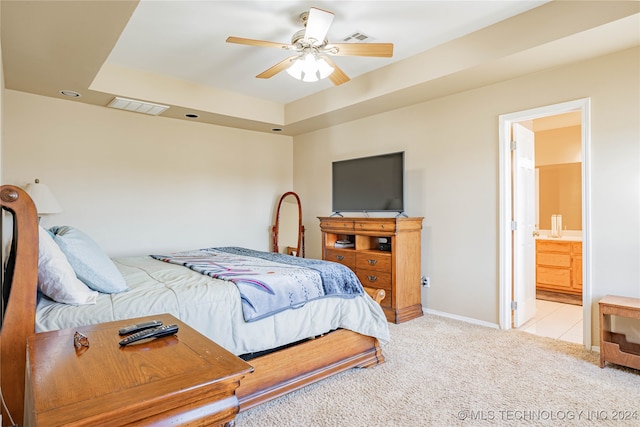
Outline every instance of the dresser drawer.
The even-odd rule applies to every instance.
[[[537,253],[537,264],[540,265],[552,266],[563,267],[567,268],[571,266],[571,257],[569,254],[549,253]]]
[[[356,253],[355,261],[357,270],[363,269],[374,270],[380,272],[391,273],[391,254],[378,251],[360,251]]]
[[[358,277],[363,285],[369,287],[377,288],[381,288],[387,290],[391,290],[391,273],[386,273],[378,271],[366,269],[357,269],[356,272]]]
[[[383,273],[375,270],[357,269],[356,273],[363,286],[378,289],[384,289],[386,292],[385,298],[382,300],[381,305],[387,307],[392,307],[391,277],[391,273]]]
[[[348,231],[353,231],[354,227],[354,222],[349,220],[321,220],[320,224],[321,230],[329,230],[327,229],[336,230],[337,232]]]
[[[354,226],[355,231],[366,231],[389,232],[395,232],[395,222],[373,221],[355,221]]]
[[[351,250],[344,250],[326,249],[326,260],[340,263],[350,268],[355,271],[356,265],[356,256],[355,251]]]
[[[567,241],[560,241],[540,240],[536,240],[536,247],[537,251],[552,252],[559,252],[570,253],[571,247],[571,243]]]
[[[541,267],[537,267],[536,272],[536,283],[544,285],[552,285],[555,287],[570,289],[571,287],[571,270],[567,269]]]

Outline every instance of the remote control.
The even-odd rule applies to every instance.
[[[119,342],[120,346],[125,346],[132,343],[146,339],[157,338],[176,334],[178,331],[178,326],[174,324],[170,325],[166,325],[154,328],[141,331],[128,336]]]
[[[126,335],[144,330],[150,328],[154,328],[162,325],[162,322],[158,320],[154,320],[131,325],[119,329],[119,335]]]

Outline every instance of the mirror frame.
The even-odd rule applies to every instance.
[[[285,192],[280,198],[277,209],[275,224],[272,228],[272,252],[279,252],[278,241],[280,222],[280,213],[282,204],[287,196],[294,196],[298,207],[298,235],[297,246],[295,249],[295,256],[305,258],[304,237],[304,227],[302,224],[302,212],[300,198],[295,192]]]

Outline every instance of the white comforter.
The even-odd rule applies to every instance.
[[[340,328],[349,329],[362,334],[376,337],[384,346],[389,340],[388,325],[381,307],[367,295],[353,298],[327,298],[309,302],[303,307],[292,310],[286,310],[273,316],[249,323],[244,321],[239,291],[233,283],[208,277],[184,267],[163,262],[147,257],[129,257],[113,259],[125,278],[130,290],[119,294],[100,294],[96,305],[73,306],[54,302],[40,295],[36,311],[36,331],[41,332],[157,314],[170,313],[233,353],[239,355],[271,349]]]

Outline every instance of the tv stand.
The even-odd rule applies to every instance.
[[[351,268],[356,274],[364,286],[384,289],[387,293],[381,304],[388,321],[396,323],[404,322],[423,315],[421,300],[421,241],[422,217],[371,218],[331,217],[319,217],[322,234],[322,255],[324,260],[338,262]],[[348,240],[353,243],[353,247],[346,248],[341,244],[335,245],[337,241]],[[387,240],[382,246],[379,240],[383,238]]]

